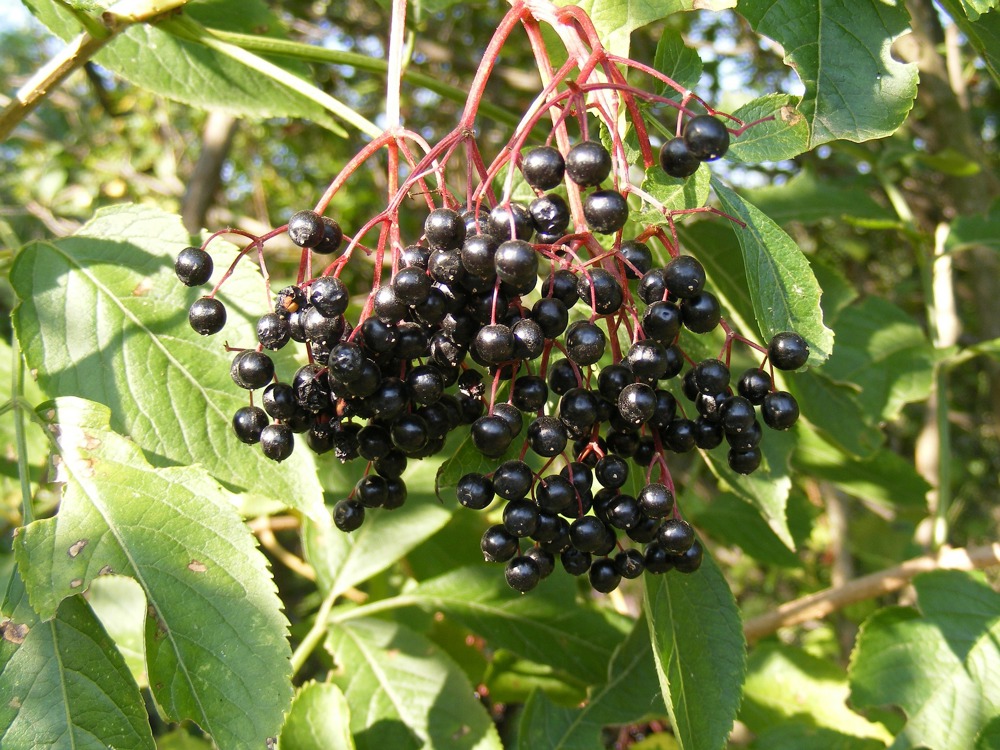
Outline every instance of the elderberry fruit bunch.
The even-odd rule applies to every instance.
[[[471,192],[464,208],[453,202],[430,210],[413,244],[397,243],[360,315],[348,321],[350,292],[338,276],[349,258],[348,250],[320,274],[280,289],[256,323],[256,344],[233,352],[231,375],[235,386],[249,391],[249,402],[232,416],[235,435],[274,461],[286,460],[300,442],[313,452],[365,464],[364,475],[333,509],[334,524],[345,533],[360,528],[369,510],[399,508],[408,496],[403,474],[408,461],[441,454],[452,431],[462,429],[480,454],[499,464],[491,473],[468,472],[457,482],[457,502],[473,510],[495,509],[497,521],[481,537],[484,559],[505,564],[505,581],[518,592],[529,591],[559,566],[604,594],[643,573],[694,572],[702,560],[703,548],[677,505],[670,455],[724,448],[731,470],[748,475],[761,466],[764,429],[788,430],[800,415],[794,397],[774,384],[773,370],[795,370],[805,365],[810,349],[797,332],[778,332],[765,348],[736,333],[724,319],[720,301],[707,284],[705,269],[658,226],[642,227],[626,238],[630,209],[612,153],[598,141],[582,139],[564,153],[549,145],[523,149],[511,160],[535,194],[531,202],[487,201],[488,191]],[[727,152],[730,132],[716,116],[690,117],[680,138],[664,143],[659,160],[666,173],[681,177]],[[281,231],[303,251],[303,259],[337,254],[345,236],[336,221],[309,209],[294,213],[287,226],[251,243],[241,258]],[[193,329],[204,336],[222,331],[227,317],[216,288],[193,304],[188,315]],[[176,258],[176,276],[190,287],[207,283],[214,268],[205,248],[187,248]],[[719,357],[693,359],[684,348],[689,338],[722,330],[725,339]],[[292,343],[301,345],[303,363],[294,372],[278,373],[270,354]],[[729,368],[736,343],[764,357],[736,378]],[[576,196],[580,210],[574,215],[565,196]]]

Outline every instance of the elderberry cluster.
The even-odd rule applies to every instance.
[[[461,505],[480,511],[502,501],[502,522],[490,527],[480,541],[485,560],[506,563],[506,582],[525,593],[554,570],[556,558],[572,576],[587,573],[593,589],[606,593],[643,572],[695,571],[703,549],[676,504],[667,455],[728,445],[728,466],[745,475],[761,466],[762,425],[781,431],[794,425],[800,412],[793,396],[775,387],[770,368],[793,370],[804,366],[810,352],[803,338],[792,331],[776,334],[765,349],[735,334],[725,323],[718,298],[707,288],[703,265],[652,230],[629,240],[621,236],[630,213],[625,194],[603,186],[614,169],[611,155],[601,143],[583,139],[564,154],[551,145],[529,148],[512,161],[537,196],[528,204],[502,200],[490,208],[470,199],[467,211],[445,206],[428,213],[418,242],[394,250],[389,281],[375,288],[356,325],[346,319],[350,292],[334,272],[280,289],[272,307],[256,323],[257,346],[235,351],[230,372],[235,385],[261,395],[233,415],[235,435],[277,462],[287,459],[300,439],[315,453],[368,462],[365,475],[333,509],[334,524],[345,533],[358,529],[370,508],[397,509],[408,496],[402,476],[408,461],[441,453],[450,432],[466,425],[476,450],[500,465],[491,473],[469,472],[458,480],[456,494]],[[688,120],[682,136],[663,144],[659,162],[666,173],[682,177],[726,152],[730,134],[719,119],[704,114]],[[305,209],[291,216],[286,233],[305,252],[336,254],[344,236],[336,221]],[[176,260],[176,276],[191,287],[208,282],[213,260],[203,248],[186,248]],[[727,340],[721,357],[693,361],[682,347],[681,333],[707,334],[723,324]],[[225,326],[225,308],[213,293],[194,302],[188,319],[199,334],[214,334]],[[292,341],[304,344],[308,362],[283,381],[269,354]],[[733,379],[728,365],[734,341],[766,354],[762,362]],[[571,227],[571,209],[560,191],[568,180],[580,198],[585,226]],[[648,238],[657,237],[671,258],[656,264]],[[613,236],[602,246],[595,235]]]

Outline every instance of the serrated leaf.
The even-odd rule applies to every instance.
[[[934,750],[963,750],[974,746],[977,734],[1000,714],[1000,598],[979,573],[940,570],[917,576],[913,581],[919,609],[896,607],[881,610],[864,622],[850,663],[851,702],[863,708],[895,704],[905,711],[908,721],[892,745],[893,750],[924,747]]]
[[[305,522],[303,526],[303,542],[306,558],[316,569],[318,586],[324,593],[335,591],[336,596],[386,569],[443,528],[453,516],[457,503],[441,504],[429,490],[435,462],[419,462],[406,479],[407,485],[412,489],[403,507],[389,511],[377,509],[367,511],[365,522],[358,530],[350,533],[341,532],[327,519],[321,523]],[[385,543],[388,538],[394,540],[390,546]]]
[[[893,41],[909,30],[909,19],[903,6],[876,0],[856,0],[848,4],[835,0],[739,0],[736,10],[748,20],[755,31],[780,43],[785,51],[785,63],[795,69],[806,89],[798,109],[806,118],[810,133],[810,148],[839,138],[858,142],[890,135],[901,125],[913,104],[917,88],[917,68],[915,63],[901,63],[893,59],[890,50]]]
[[[521,718],[518,737],[518,750],[571,750],[600,747],[601,730],[606,726],[629,724],[663,716],[666,711],[657,684],[657,677],[651,656],[649,631],[645,619],[640,619],[625,640],[618,647],[609,665],[606,682],[590,691],[584,704],[579,708],[565,708],[554,705],[541,691],[535,691],[525,705]]]
[[[360,618],[341,623],[328,634],[327,645],[338,667],[332,679],[343,691],[351,708],[351,727],[358,750],[406,750],[427,747],[454,749],[502,750],[500,739],[490,718],[464,674],[452,660],[423,636],[401,625],[371,618]]]
[[[668,573],[663,576],[644,576],[645,609],[660,686],[666,703],[674,733],[683,750],[721,750],[725,745],[737,714],[746,667],[746,647],[739,610],[727,583],[710,555],[706,553],[700,568],[693,574]]]
[[[747,554],[762,562],[785,567],[799,567],[803,564],[799,559],[766,523],[758,510],[732,493],[724,492],[713,495],[705,511],[694,514],[687,513],[688,520],[720,543],[736,545]]]
[[[168,718],[195,720],[225,750],[258,746],[277,732],[291,696],[287,625],[264,559],[226,492],[200,470],[192,467],[155,469],[146,462],[135,444],[110,430],[107,407],[67,397],[43,406],[42,416],[50,425],[68,482],[57,516],[29,524],[16,539],[16,554],[33,608],[44,618],[53,616],[62,600],[86,590],[93,578],[109,572],[134,578],[143,588],[148,606],[145,634],[146,665],[152,692]]]
[[[757,735],[754,742],[750,746],[750,750],[884,750],[886,744],[880,740],[860,738],[831,728],[813,726],[807,717],[799,720],[793,720],[781,725],[773,727]]]
[[[772,185],[741,191],[744,196],[774,221],[783,225],[793,222],[812,224],[826,220],[849,221],[864,219],[882,221],[893,221],[897,218],[891,210],[877,203],[871,196],[871,191],[880,189],[872,177],[860,176],[840,177],[835,180],[819,179],[811,169],[805,168],[782,185]]]
[[[237,440],[231,426],[232,413],[247,403],[246,393],[234,385],[229,375],[232,354],[225,352],[221,337],[201,337],[188,325],[186,311],[203,292],[180,285],[173,273],[174,258],[191,241],[178,216],[141,206],[120,206],[101,211],[71,238],[28,245],[19,254],[11,271],[11,282],[20,300],[11,317],[29,367],[36,371],[40,386],[51,397],[76,396],[106,404],[113,412],[112,428],[131,437],[155,465],[200,464],[227,485],[254,491],[271,505],[288,504],[321,521],[327,516],[310,451],[300,449],[280,465],[265,458],[257,446],[246,446]],[[221,336],[234,346],[255,341],[253,326],[263,307],[262,281],[250,263],[241,263],[220,294],[228,309],[229,320]],[[233,247],[212,245],[218,279],[235,256]],[[295,367],[287,358],[275,357],[278,369]]]
[[[828,442],[816,432],[805,430],[800,433],[792,461],[795,469],[813,478],[829,481],[842,490],[867,503],[875,504],[893,512],[926,509],[926,493],[932,488],[918,473],[912,463],[889,449],[880,449],[863,459],[848,454]]]
[[[702,452],[711,470],[737,497],[755,507],[769,527],[790,550],[795,550],[795,543],[788,525],[786,511],[787,503],[792,484],[790,479],[788,464],[794,441],[787,432],[769,432],[760,443],[763,460],[761,466],[751,475],[741,475],[729,468],[725,450],[719,449]]]
[[[0,745],[6,750],[32,750],[51,747],[71,747],[83,750],[102,750],[111,746],[123,750],[153,750],[153,739],[141,694],[116,646],[81,597],[73,596],[63,601],[51,619],[42,622],[32,611],[26,618],[27,606],[7,600],[2,611],[3,636],[0,640],[0,709]]]
[[[674,29],[664,29],[659,38],[654,56],[653,67],[659,72],[667,76],[684,89],[693,90],[700,80],[703,68],[701,59],[697,52],[685,44],[682,35]],[[660,84],[659,91],[660,95],[670,97],[680,96],[676,90],[664,84]]]
[[[599,33],[603,44],[612,53],[627,57],[629,51],[631,33],[636,29],[666,17],[673,13],[698,8],[717,10],[734,7],[736,0],[662,0],[652,3],[647,0],[576,0],[572,2],[566,0],[558,3],[562,5],[571,4],[578,5],[587,12]]]
[[[858,385],[857,399],[863,410],[877,421],[890,421],[896,419],[905,404],[926,399],[930,393],[935,355],[932,347],[921,327],[901,309],[887,300],[875,297],[869,297],[841,311],[836,324],[837,347],[823,369],[824,374],[835,381]]]
[[[877,747],[883,747],[892,736],[883,726],[872,722],[851,710],[847,704],[849,689],[846,673],[840,667],[797,648],[778,644],[761,644],[755,648],[749,659],[740,719],[756,735],[795,721],[839,732],[850,737],[877,740]]]
[[[159,95],[193,106],[255,118],[274,117],[304,117],[343,135],[343,129],[333,121],[326,109],[299,90],[282,84],[250,66],[196,42],[166,31],[175,23],[167,19],[158,24],[138,23],[123,31],[95,56],[95,61],[133,83]],[[183,14],[208,26],[234,32],[282,34],[282,24],[278,17],[261,0],[201,0],[185,4]],[[80,32],[79,23],[54,0],[26,0],[26,4],[38,19],[64,40]],[[300,81],[302,89],[313,86],[306,79],[308,68],[287,68]],[[102,0],[87,9],[95,15],[114,3]],[[287,65],[287,60],[281,60],[278,65]]]
[[[819,365],[829,356],[833,345],[833,332],[824,325],[820,302],[821,290],[805,257],[792,239],[771,219],[714,178],[712,184],[724,212],[744,222],[745,226],[732,225],[742,249],[749,288],[758,326],[767,341],[780,331],[795,331],[805,338],[810,347],[809,365]]]
[[[858,387],[852,384],[834,381],[823,371],[808,370],[788,379],[787,389],[798,401],[801,413],[821,433],[822,437],[846,453],[862,458],[872,457],[884,442],[884,435],[864,411],[858,399]]]
[[[707,167],[702,166],[690,177],[685,179],[675,178],[668,175],[657,165],[647,169],[641,188],[653,198],[659,202],[660,206],[644,205],[638,218],[644,224],[667,225],[668,221],[665,212],[689,209],[703,206],[708,200],[711,174]]]
[[[552,666],[587,684],[599,683],[606,677],[608,661],[624,635],[610,621],[576,601],[576,588],[571,578],[553,576],[542,582],[533,596],[522,596],[507,586],[500,571],[493,567],[478,565],[456,570],[422,583],[402,596],[403,600],[434,612],[441,612],[484,638],[491,648],[502,648],[538,663]]]
[[[350,730],[350,711],[345,697],[340,688],[332,684],[308,683],[299,690],[292,703],[279,739],[279,750],[355,750],[355,745]]]
[[[732,139],[726,158],[731,161],[755,163],[790,159],[809,149],[809,132],[805,117],[796,110],[793,96],[781,94],[770,94],[752,100],[730,113],[747,124],[767,117],[774,119],[756,124],[739,136]]]

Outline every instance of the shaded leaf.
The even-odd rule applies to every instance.
[[[792,460],[793,466],[804,474],[814,478],[829,481],[842,490],[866,502],[878,505],[888,510],[918,512],[926,509],[926,494],[931,487],[917,472],[913,464],[890,450],[880,449],[863,459],[847,454],[825,440],[815,432],[802,430]]]
[[[736,545],[747,554],[762,562],[787,567],[798,567],[802,564],[800,560],[766,523],[758,510],[732,493],[724,492],[714,494],[704,512],[686,514],[689,521],[715,539],[726,544]]]
[[[259,745],[276,733],[291,695],[287,625],[264,559],[225,491],[196,467],[153,469],[132,442],[110,431],[107,407],[67,397],[42,407],[56,441],[68,483],[57,516],[25,526],[16,541],[16,552],[32,605],[42,618],[54,615],[61,601],[86,589],[96,576],[113,573],[134,578],[143,588],[148,606],[145,633],[146,666],[152,691],[166,715],[175,720],[192,719],[208,732],[223,750]]]
[[[501,750],[502,745],[490,718],[465,676],[454,662],[423,636],[401,625],[371,618],[360,618],[343,622],[331,630],[326,645],[334,657],[338,668],[332,679],[342,689],[351,709],[351,727],[358,750],[404,750],[428,747],[454,749]]]
[[[995,250],[1000,250],[1000,201],[996,201],[987,213],[976,215],[962,215],[953,220],[945,246],[948,251],[954,252],[976,246],[988,247]]]
[[[579,708],[563,708],[552,703],[542,691],[535,691],[524,707],[519,727],[518,750],[570,750],[599,747],[599,738],[604,727],[635,723],[664,715],[666,710],[660,694],[650,648],[650,640],[647,622],[641,618],[626,639],[618,647],[609,665],[607,681],[589,692],[587,701]]]
[[[821,364],[829,355],[833,345],[833,333],[824,324],[820,302],[821,290],[805,257],[795,243],[777,224],[720,182],[713,180],[713,187],[725,212],[743,221],[746,226],[742,228],[734,224],[733,228],[742,249],[750,294],[759,328],[766,341],[780,331],[795,331],[804,337],[810,346],[809,364]]]
[[[818,727],[810,723],[808,717],[800,721],[793,720],[773,727],[757,735],[754,742],[750,746],[751,750],[884,750],[886,744],[878,739],[863,738],[826,727]]]
[[[455,491],[458,482],[465,474],[474,472],[487,474],[492,472],[496,467],[508,459],[515,458],[519,455],[521,444],[519,440],[515,440],[505,454],[498,458],[485,457],[475,446],[469,433],[465,433],[456,450],[441,464],[436,473],[434,485],[437,497],[450,507],[454,507],[453,502],[457,502]]]
[[[303,90],[310,87],[307,68],[295,67],[287,69],[301,82],[299,90],[279,83],[258,70],[196,42],[166,31],[174,22],[168,19],[158,24],[138,23],[123,31],[95,56],[95,61],[133,83],[159,95],[193,106],[256,118],[269,117],[304,117],[339,132],[344,133],[322,106],[304,94]],[[284,36],[282,24],[276,15],[261,0],[241,1],[237,5],[229,0],[195,0],[184,7],[183,14],[208,26],[228,31],[258,33],[264,28],[271,35]],[[67,40],[81,30],[75,18],[53,0],[26,0],[26,5],[52,32]],[[95,15],[112,4],[109,0],[89,4],[88,10]],[[288,64],[284,58],[278,65]]]
[[[977,738],[976,750],[1000,750],[1000,715],[990,721]]]
[[[88,604],[124,657],[134,679],[140,687],[148,687],[143,648],[146,600],[142,589],[133,579],[114,575],[105,575],[93,580],[87,592]]]
[[[795,109],[794,97],[782,94],[769,94],[750,101],[731,113],[745,123],[750,123],[766,117],[773,117],[772,120],[758,123],[739,136],[732,139],[726,158],[731,161],[757,163],[790,159],[809,149],[809,132],[805,117]]]
[[[788,379],[787,389],[798,401],[801,413],[820,433],[822,437],[846,453],[862,458],[872,457],[884,442],[884,435],[862,407],[858,399],[858,387],[853,384],[834,381],[823,370],[800,372]]]
[[[750,476],[739,474],[730,469],[724,448],[701,452],[706,459],[710,469],[736,496],[755,507],[769,527],[789,549],[794,549],[795,543],[788,526],[786,507],[792,484],[789,474],[788,463],[794,442],[788,433],[770,431],[759,444],[763,455],[762,465]]]
[[[941,4],[952,18],[973,47],[980,55],[994,81],[1000,83],[1000,10],[994,9],[972,21],[971,14],[966,15],[965,10],[967,0],[942,0]]]
[[[725,745],[737,714],[746,667],[746,647],[739,610],[727,583],[711,556],[706,552],[701,567],[693,574],[668,573],[662,576],[644,576],[645,608],[661,690],[664,696],[674,732],[683,750],[721,750]]]
[[[658,40],[653,63],[653,68],[670,78],[684,89],[690,90],[695,88],[701,77],[703,65],[697,51],[686,45],[680,33],[676,29],[663,29]],[[664,84],[659,84],[659,95],[675,98],[681,96],[675,89]]]
[[[822,372],[833,381],[855,384],[858,388],[856,398],[863,411],[877,421],[889,421],[897,418],[904,404],[925,400],[930,394],[935,356],[933,348],[922,329],[910,316],[889,301],[876,297],[868,297],[843,310],[836,323],[837,346]]]
[[[407,486],[415,489],[409,493],[406,503],[400,508],[388,511],[379,509],[368,510],[365,521],[359,529],[350,533],[342,532],[331,523],[328,516],[322,523],[307,522],[303,524],[303,542],[306,558],[316,568],[318,586],[324,592],[336,591],[338,595],[389,567],[443,528],[452,517],[457,503],[442,504],[429,491],[435,462],[419,462],[406,479]],[[395,540],[390,546],[385,543],[387,539]]]
[[[850,709],[847,704],[849,690],[846,672],[829,661],[821,659],[795,647],[776,644],[761,644],[754,649],[749,659],[740,718],[755,735],[797,722],[838,732],[856,740],[860,738],[876,740],[875,747],[883,747],[892,736],[883,726],[872,722]]]
[[[474,567],[465,567],[423,582],[400,598],[434,612],[442,612],[484,638],[493,648],[503,648],[535,662],[552,666],[587,684],[600,683],[606,675],[608,661],[624,635],[612,622],[577,602],[575,581],[567,576],[552,576],[541,583],[533,596],[523,596],[508,587],[500,570],[480,564]]]
[[[71,747],[90,750],[98,750],[112,746],[124,750],[150,750],[154,745],[142,697],[121,655],[81,597],[73,596],[62,602],[51,619],[42,622],[27,603],[17,573],[4,603],[0,619],[3,636],[0,640],[0,696],[0,745],[11,750],[31,750],[44,747]]]
[[[350,713],[346,698],[336,685],[312,682],[303,686],[295,696],[280,735],[278,747],[282,750],[354,750],[355,746],[350,730]]]
[[[662,207],[645,204],[637,219],[644,224],[661,225],[666,226],[668,222],[665,212],[689,209],[703,206],[708,199],[711,174],[707,167],[702,166],[689,178],[675,178],[667,175],[658,165],[648,168],[640,188],[660,203]]]
[[[863,624],[849,667],[852,703],[864,707],[899,705],[907,715],[907,723],[894,742],[894,750],[923,747],[933,750],[964,750],[974,746],[977,735],[1000,714],[1000,599],[981,574],[941,570],[920,575],[914,579],[918,609],[899,607],[882,609]]]
[[[897,220],[895,214],[888,208],[877,203],[871,196],[870,191],[880,189],[873,178],[860,176],[842,177],[834,181],[818,178],[812,169],[805,168],[783,184],[767,186],[741,191],[744,196],[774,221],[783,225],[793,222],[812,224],[825,220],[848,221],[863,219],[889,222]]]
[[[222,482],[260,494],[272,508],[286,503],[319,520],[326,515],[310,451],[300,449],[280,465],[264,457],[258,446],[246,446],[236,439],[231,424],[233,412],[246,404],[246,392],[235,386],[229,375],[232,354],[226,353],[220,337],[200,337],[188,324],[186,310],[204,291],[183,287],[173,273],[174,258],[191,241],[178,216],[141,206],[120,206],[103,210],[72,237],[27,245],[18,256],[11,271],[11,282],[20,300],[11,317],[29,366],[36,371],[40,386],[50,396],[77,396],[105,404],[112,410],[112,428],[132,438],[156,466],[201,464]],[[220,294],[228,309],[228,322],[222,334],[233,346],[254,341],[254,325],[260,313],[263,282],[250,263],[241,263]],[[217,280],[235,256],[232,246],[212,244]],[[274,358],[278,369],[295,367],[287,354]]]
[[[875,0],[856,0],[848,4],[834,0],[739,0],[737,9],[750,23],[755,31],[780,43],[785,51],[785,62],[795,70],[806,88],[798,109],[806,117],[810,132],[810,148],[835,139],[862,141],[891,135],[904,120],[916,97],[917,69],[915,64],[903,64],[893,59],[890,50],[892,42],[909,29],[909,20],[904,7]]]

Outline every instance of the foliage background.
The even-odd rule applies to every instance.
[[[0,709],[0,746],[69,747],[67,737],[144,748],[226,747],[255,746],[280,731],[282,747],[595,747],[990,748],[1000,747],[996,575],[936,569],[895,593],[855,583],[928,553],[928,568],[996,565],[1000,415],[997,131],[1000,12],[986,0],[860,2],[854,7],[802,0],[643,16],[639,3],[592,0],[584,4],[634,59],[687,68],[699,94],[729,112],[767,93],[800,97],[811,128],[808,149],[784,159],[721,163],[715,173],[785,229],[804,252],[822,286],[824,319],[837,335],[828,363],[791,381],[808,421],[794,432],[785,520],[794,552],[750,505],[694,462],[684,467],[683,507],[706,541],[713,560],[692,579],[594,600],[567,581],[549,581],[541,596],[513,597],[476,558],[483,521],[434,500],[432,461],[411,469],[408,508],[344,539],[324,524],[326,509],[354,481],[342,467],[301,457],[278,468],[225,449],[226,415],[239,403],[218,346],[178,339],[190,295],[170,278],[169,259],[204,227],[241,226],[259,234],[314,199],[368,137],[281,84],[250,76],[251,96],[240,85],[187,87],[137,47],[110,47],[64,83],[0,145],[0,299],[8,312],[0,355],[2,535],[0,580],[7,581],[0,649],[0,694],[31,698]],[[266,39],[301,41],[297,59],[270,56],[371,122],[383,115],[389,6],[356,2],[233,3],[204,0],[188,10],[202,25],[254,37],[226,37],[241,50],[273,52]],[[465,5],[442,1],[411,5],[404,121],[432,141],[454,127],[479,56],[506,7],[497,1]],[[691,222],[681,236],[735,311],[749,302],[738,243],[715,223]],[[0,94],[10,97],[63,43],[24,15],[0,34]],[[486,100],[522,112],[539,87],[528,47],[515,40],[506,46]],[[335,204],[341,224],[356,227],[383,207],[386,175],[374,167],[352,180],[351,201]],[[851,593],[826,613],[788,627],[779,605],[825,589]],[[24,6],[56,32],[76,27],[65,5],[91,12],[99,4],[28,1]],[[863,111],[851,104],[882,79],[862,77],[872,60],[884,64],[885,106]],[[162,539],[147,534],[171,528],[190,578],[161,569]],[[499,115],[480,119],[479,143],[491,151],[505,144],[512,124]],[[166,695],[149,689],[158,679],[211,663],[217,670]],[[239,303],[244,333],[258,310],[259,289],[247,273]],[[271,272],[293,276],[298,254],[276,241]],[[819,42],[839,65],[812,79],[811,42]],[[359,262],[345,278],[362,298],[372,270]],[[97,578],[98,538],[121,576]],[[752,644],[722,639],[737,612]],[[189,40],[191,27],[135,30]],[[158,648],[162,633],[181,634],[190,647]],[[239,72],[232,56],[215,56],[206,67]],[[698,676],[689,683],[670,669],[674,659]],[[423,215],[415,205],[406,233],[416,237]],[[224,712],[203,702],[215,690],[227,703]],[[254,532],[273,573],[273,584],[248,530]],[[87,538],[75,555],[48,554]],[[818,23],[780,24],[777,12]],[[114,337],[137,320],[140,335]],[[869,123],[852,134],[844,116]],[[972,556],[937,556],[953,546]]]

